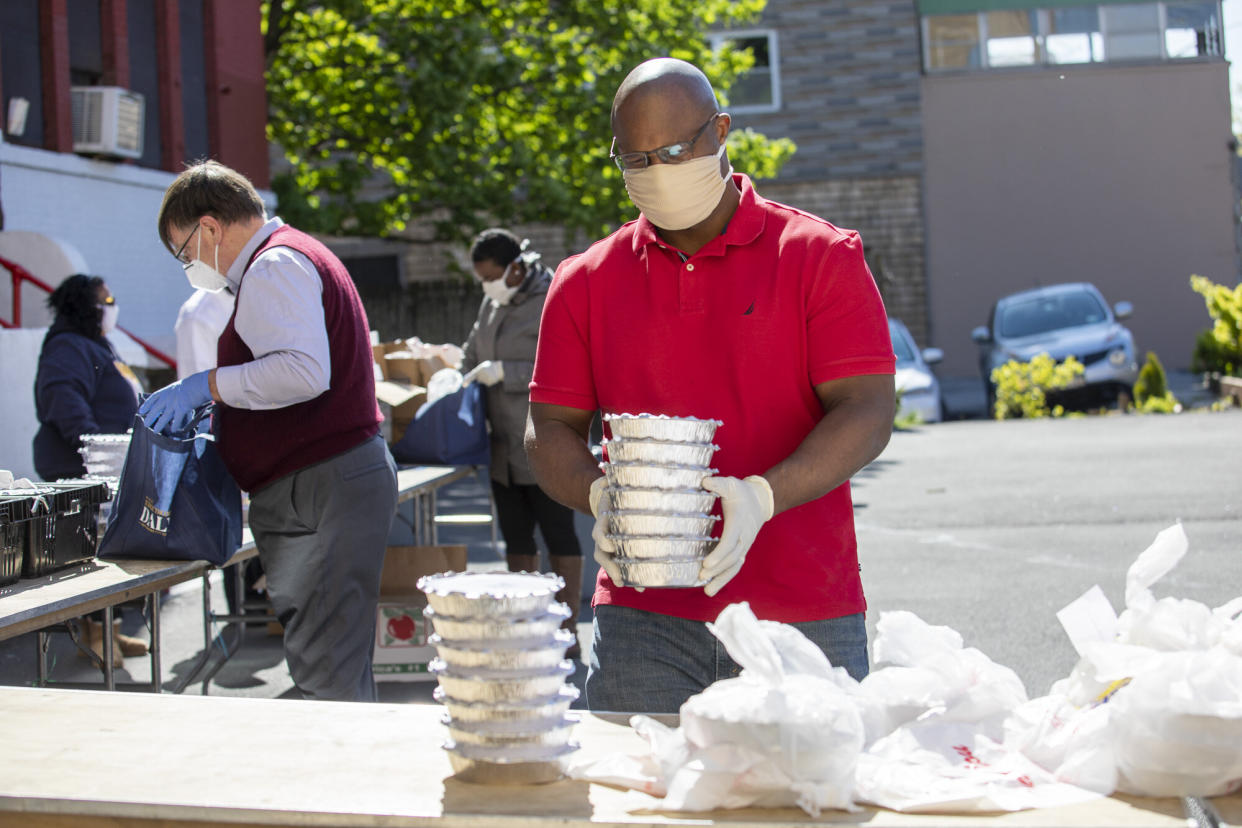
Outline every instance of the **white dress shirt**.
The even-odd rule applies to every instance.
[[[225,290],[215,292],[198,289],[181,306],[175,324],[177,373],[179,379],[216,367],[218,338],[226,326],[234,306],[233,295]]]
[[[256,249],[284,222],[273,216],[249,240],[225,275],[237,299],[235,330],[254,355],[254,361],[217,369],[216,384],[221,400],[231,407],[247,409],[276,409],[313,399],[328,389],[331,381],[331,360],[322,297],[322,279],[307,257],[287,247],[272,247],[257,258],[247,270],[246,265]]]

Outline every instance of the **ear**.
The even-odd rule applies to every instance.
[[[731,116],[726,112],[721,112],[716,120],[715,125],[718,143],[722,145],[726,143],[726,139],[731,127]]]
[[[209,241],[214,245],[222,243],[224,232],[224,225],[215,217],[211,215],[204,215],[199,218],[200,232],[206,236],[205,241]]]

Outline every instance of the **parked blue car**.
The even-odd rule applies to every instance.
[[[1133,313],[1131,303],[1122,301],[1110,307],[1095,285],[1083,282],[1060,284],[1027,290],[1004,297],[995,303],[988,324],[974,329],[970,336],[980,346],[979,361],[990,412],[995,399],[995,387],[991,380],[992,370],[1011,360],[1025,362],[1044,352],[1060,362],[1072,355],[1084,365],[1084,373],[1072,388],[1055,393],[1055,401],[1073,407],[1114,402],[1121,396],[1132,397],[1132,387],[1138,372],[1133,335],[1120,321]]]

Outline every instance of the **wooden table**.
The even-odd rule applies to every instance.
[[[236,618],[211,612],[207,579],[214,568],[204,561],[93,560],[37,578],[25,579],[0,588],[0,641],[38,630],[38,674],[40,684],[47,684],[46,654],[46,628],[97,610],[104,610],[103,685],[108,691],[115,688],[112,661],[112,613],[115,606],[143,597],[150,601],[152,690],[161,692],[160,639],[158,592],[196,577],[204,578],[204,653],[176,689],[176,693],[192,682],[210,654],[213,622]],[[436,490],[475,472],[472,466],[448,466],[444,467],[412,467],[398,471],[398,503],[414,501],[414,530],[419,542],[435,542]],[[245,561],[257,554],[251,534],[245,529],[242,546],[225,567]]]
[[[95,559],[38,578],[24,579],[0,589],[0,641],[38,630],[38,672],[41,685],[47,682],[45,628],[103,609],[103,668],[105,689],[114,690],[112,658],[112,614],[114,606],[143,597],[151,602],[151,653],[152,687],[156,693],[161,690],[158,600],[152,597],[170,586],[198,577],[208,569],[208,563],[200,561],[105,560]]]
[[[1138,826],[1186,828],[1180,800],[1115,797],[1075,806],[995,815],[927,816],[868,809],[854,814],[831,810],[815,821],[797,809],[749,809],[703,813],[660,812],[655,799],[607,786],[567,780],[537,786],[486,786],[456,781],[441,745],[445,736],[440,705],[351,703],[113,693],[0,687],[0,710],[5,711],[5,746],[0,752],[0,825],[50,826],[184,825],[413,826],[436,820],[436,825],[512,828],[633,824],[772,826],[818,824],[889,826],[1058,826]],[[583,758],[646,752],[645,742],[616,717],[584,715],[574,732]],[[1223,819],[1236,825],[1242,821],[1242,796],[1212,800]]]

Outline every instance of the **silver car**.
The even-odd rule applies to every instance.
[[[1096,287],[1089,283],[1067,283],[1027,290],[1000,299],[993,307],[988,325],[975,328],[970,336],[980,347],[979,363],[991,412],[995,398],[995,387],[991,380],[992,370],[1011,360],[1025,362],[1044,352],[1059,362],[1073,355],[1084,367],[1084,373],[1071,389],[1055,394],[1057,401],[1072,406],[1114,401],[1121,395],[1130,396],[1138,372],[1133,335],[1120,321],[1132,315],[1132,304],[1122,301],[1110,307]]]
[[[943,415],[943,407],[940,384],[929,366],[943,360],[943,351],[937,348],[927,348],[920,351],[906,326],[900,320],[889,318],[890,339],[896,358],[895,386],[900,396],[899,419],[915,413],[922,422],[930,423],[941,422]]]

